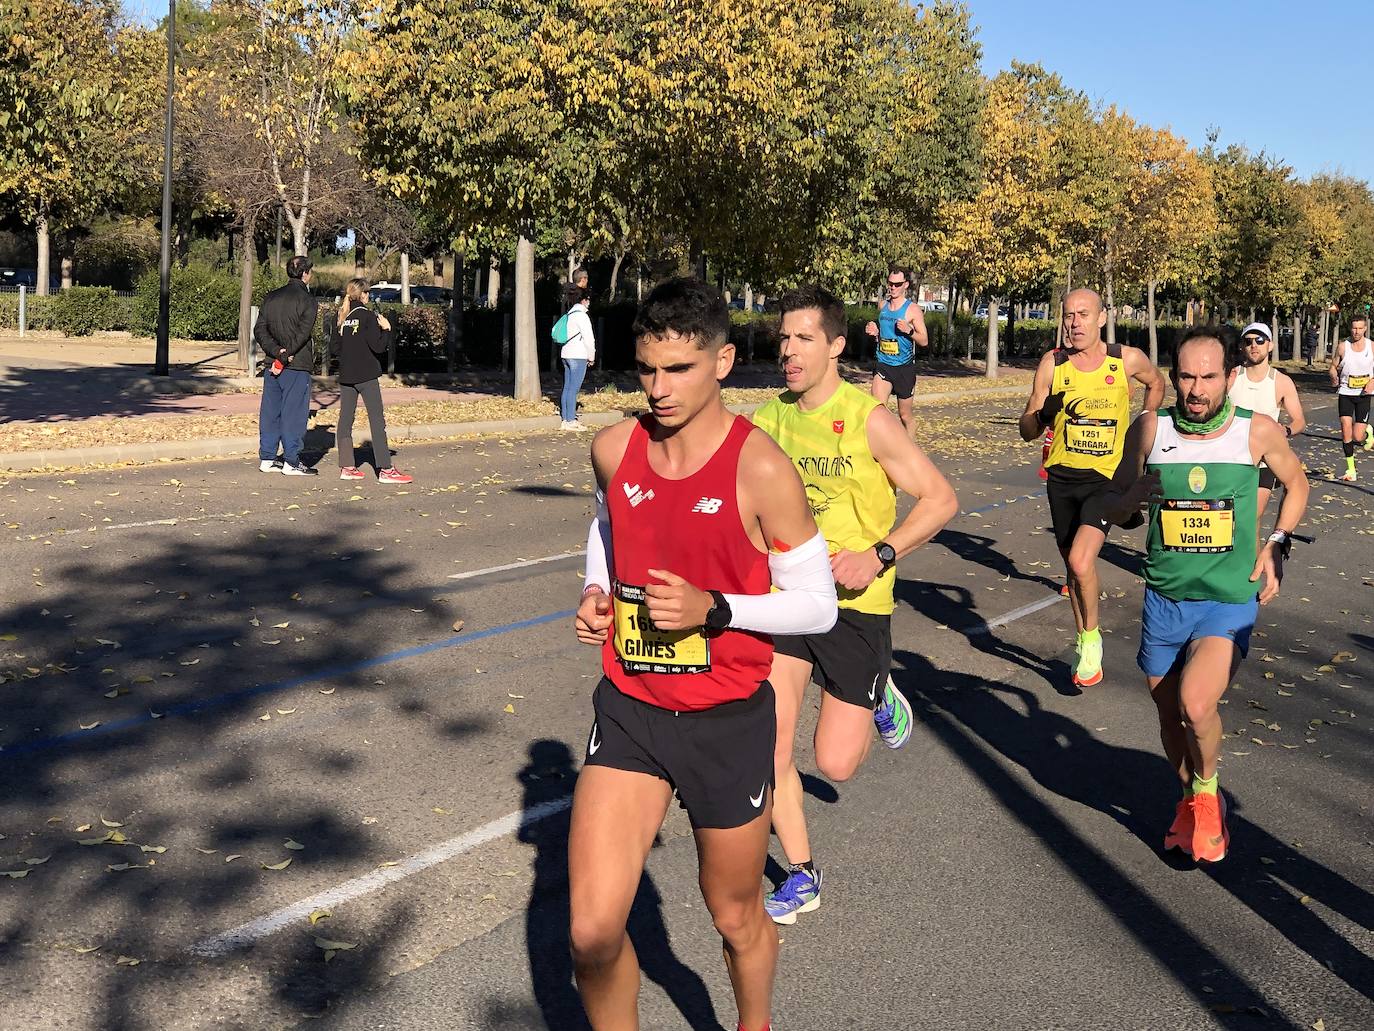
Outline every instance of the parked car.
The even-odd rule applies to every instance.
[[[1039,309],[1029,309],[1027,312],[1027,318],[1034,320],[1046,320],[1048,316],[1046,311]]]
[[[740,297],[736,297],[731,299],[728,306],[731,310],[740,311],[746,310],[744,298]],[[763,305],[755,301],[751,309],[756,313],[762,313],[765,309]]]
[[[947,312],[947,305],[943,302],[931,300],[927,301],[920,301],[919,306],[923,311],[941,313]]]
[[[975,318],[987,320],[988,315],[988,310],[986,305],[982,305],[977,308],[974,314]],[[1007,321],[1007,316],[1005,310],[999,308],[998,321]]]
[[[37,285],[37,273],[35,269],[0,268],[0,289],[7,290],[16,290],[21,286],[25,286],[31,291],[35,290]],[[49,290],[53,293],[57,292],[61,287],[60,277],[49,275]]]
[[[395,285],[383,283],[371,287],[368,293],[369,303],[399,303],[401,299],[401,288]]]
[[[450,288],[428,285],[413,285],[410,287],[411,301],[415,304],[438,304],[449,305],[452,300],[452,292]]]

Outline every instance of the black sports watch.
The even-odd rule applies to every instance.
[[[713,605],[708,611],[703,625],[708,631],[719,632],[728,628],[733,618],[733,613],[723,594],[717,590],[708,591],[713,600]]]
[[[874,546],[874,550],[885,572],[893,567],[898,559],[895,550],[891,545],[884,541],[880,541]]]

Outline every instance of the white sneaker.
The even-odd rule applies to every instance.
[[[578,422],[563,420],[560,424],[560,428],[562,431],[573,432],[580,430],[581,426]]]
[[[282,462],[278,460],[260,460],[259,468],[260,472],[268,473],[281,471],[282,467]]]

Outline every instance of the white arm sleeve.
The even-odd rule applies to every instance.
[[[597,503],[597,511],[590,527],[587,545],[584,588],[594,585],[600,586],[605,593],[611,594],[609,569],[611,549],[611,532],[609,514],[604,494],[599,489],[596,493]]]
[[[773,582],[778,590],[765,595],[724,595],[732,613],[730,627],[772,634],[795,635],[824,633],[834,626],[838,615],[836,587],[824,537],[818,532],[812,539],[787,552],[769,554],[769,567]]]

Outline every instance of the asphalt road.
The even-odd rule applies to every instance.
[[[584,439],[545,435],[408,447],[398,460],[418,477],[410,489],[264,475],[245,462],[192,463],[61,477],[14,477],[0,488],[0,874],[0,932],[0,1029],[583,1028],[566,954],[565,809],[583,751],[598,663],[570,634],[591,486]],[[900,564],[896,681],[912,697],[920,722],[902,752],[878,749],[855,781],[837,787],[807,775],[813,843],[827,878],[823,908],[784,930],[775,1020],[778,1029],[1307,1028],[1374,1028],[1374,829],[1370,820],[1374,644],[1368,567],[1370,487],[1330,482],[1339,458],[1331,404],[1311,396],[1312,432],[1299,443],[1313,474],[1312,546],[1298,546],[1280,600],[1263,611],[1250,658],[1227,697],[1222,782],[1232,801],[1232,855],[1205,871],[1159,854],[1175,792],[1134,656],[1141,591],[1135,572],[1143,531],[1115,535],[1104,565],[1107,680],[1082,694],[1068,685],[1072,629],[1031,446],[1015,440],[1016,401],[922,410],[922,438],[957,483],[963,511],[937,541]],[[631,927],[646,971],[641,1013],[646,1029],[735,1027],[718,943],[695,888],[695,854],[684,816],[672,813],[649,865]]]

